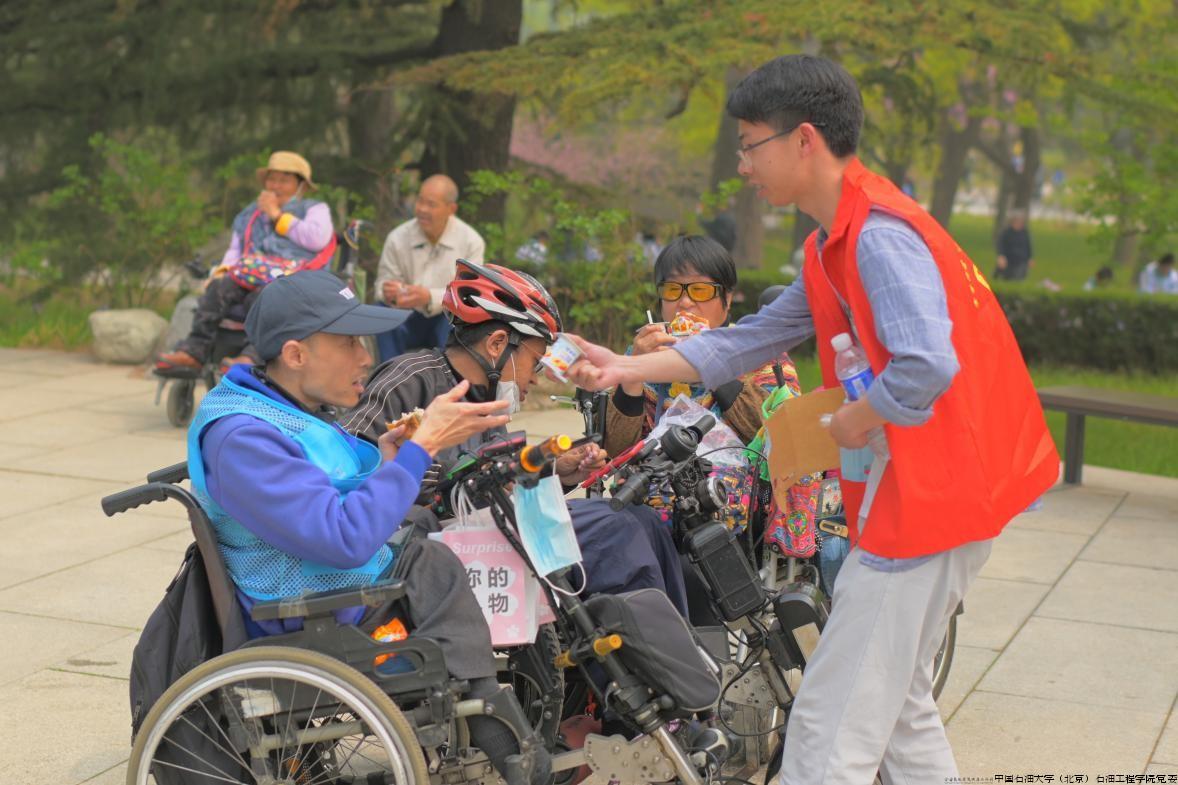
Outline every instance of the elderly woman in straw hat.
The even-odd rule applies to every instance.
[[[241,211],[234,220],[231,243],[198,303],[191,332],[171,352],[161,355],[156,364],[157,373],[198,369],[206,362],[219,322],[228,316],[242,320],[261,288],[276,277],[307,269],[315,269],[328,264],[335,249],[335,238],[330,211],[325,203],[305,197],[315,190],[310,165],[305,158],[293,152],[279,151],[270,156],[267,166],[257,169],[257,177],[262,189],[256,200]],[[229,359],[229,363],[253,361],[248,348],[242,356]]]

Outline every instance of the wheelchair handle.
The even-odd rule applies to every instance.
[[[169,485],[160,481],[147,484],[106,496],[101,501],[103,512],[109,517],[143,505],[167,499]]]
[[[170,498],[180,502],[190,511],[199,510],[199,503],[189,491],[177,485],[166,482],[154,482],[139,486],[104,497],[101,501],[102,510],[109,517],[145,504],[165,500]]]
[[[149,473],[146,477],[147,483],[161,483],[176,484],[189,478],[187,461],[184,461]]]

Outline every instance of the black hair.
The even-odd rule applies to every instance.
[[[456,346],[472,346],[480,342],[497,330],[505,330],[509,335],[513,332],[511,327],[505,323],[494,319],[475,324],[469,324],[459,321],[452,321],[452,328],[447,337],[445,348]]]
[[[1095,278],[1098,280],[1112,280],[1114,274],[1112,268],[1106,265],[1107,266],[1102,266],[1096,271]]]
[[[1160,266],[1173,265],[1175,261],[1175,257],[1173,253],[1168,252],[1159,258],[1158,262]]]
[[[670,276],[692,270],[722,285],[728,293],[735,289],[737,282],[737,269],[729,252],[719,243],[710,237],[699,235],[683,235],[674,239],[659,253],[654,266],[654,277],[656,285],[666,281]]]
[[[855,153],[864,120],[864,112],[861,94],[853,77],[840,65],[824,58],[807,55],[788,55],[776,58],[761,66],[742,80],[728,98],[726,109],[733,118],[747,122],[767,124],[779,132],[788,130],[803,122],[809,122],[816,126],[834,155],[843,158]]]

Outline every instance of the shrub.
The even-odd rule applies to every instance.
[[[48,195],[42,207],[31,219],[35,223],[27,233],[36,239],[14,254],[15,263],[51,289],[74,289],[91,283],[101,294],[101,303],[114,306],[134,306],[152,302],[164,282],[159,274],[167,263],[186,259],[215,233],[218,227],[190,173],[193,162],[170,136],[148,131],[137,144],[125,144],[98,134],[90,139],[93,167],[70,165],[63,172],[66,183]]]
[[[486,259],[536,276],[555,298],[568,328],[596,342],[619,349],[629,344],[635,326],[643,323],[645,309],[651,307],[650,268],[635,240],[635,222],[627,212],[611,208],[596,208],[577,200],[549,180],[516,172],[502,173],[475,171],[465,199],[472,209],[483,199],[498,194],[509,194],[527,215],[526,225],[545,228],[550,237],[548,260],[542,264],[516,259],[516,251],[530,236],[508,223],[481,223],[477,227],[487,243]]]
[[[998,286],[995,291],[1007,315],[1027,363],[1047,363],[1107,370],[1131,370],[1157,374],[1178,372],[1178,297],[1152,296],[1112,292],[1088,292],[1081,294],[1035,292]]]

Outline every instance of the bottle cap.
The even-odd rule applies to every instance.
[[[840,333],[832,337],[831,342],[833,349],[837,352],[841,352],[850,348],[853,344],[852,340],[849,334],[845,333]]]

